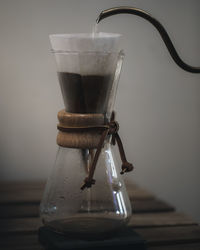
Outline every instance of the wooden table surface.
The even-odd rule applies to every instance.
[[[167,249],[172,250],[176,249],[177,250],[200,250],[200,228],[197,223],[187,216],[181,213],[176,212],[174,208],[168,204],[158,199],[152,194],[136,185],[131,184],[128,187],[129,194],[133,208],[133,215],[129,224],[138,233],[147,241],[147,248],[151,250]],[[39,205],[44,187],[44,183],[40,182],[14,182],[10,183],[0,183],[0,250],[41,250],[44,248],[38,244],[37,230],[42,225],[39,216]]]

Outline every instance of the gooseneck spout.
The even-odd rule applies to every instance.
[[[132,7],[115,7],[103,11],[101,12],[96,21],[98,23],[105,18],[113,15],[120,14],[131,14],[139,16],[147,20],[148,21],[157,29],[161,36],[169,52],[176,64],[184,70],[193,73],[200,73],[200,67],[194,67],[190,65],[185,63],[179,56],[168,34],[162,24],[148,13],[141,9],[136,8]]]

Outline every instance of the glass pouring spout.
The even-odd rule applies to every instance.
[[[186,63],[181,59],[176,50],[167,32],[161,23],[156,19],[148,13],[141,9],[140,9],[133,7],[123,6],[121,7],[116,7],[108,9],[105,10],[101,12],[96,21],[98,23],[105,18],[113,15],[120,14],[131,14],[139,16],[147,20],[148,21],[157,29],[161,36],[169,52],[176,64],[184,70],[193,73],[200,73],[200,67],[194,67]]]

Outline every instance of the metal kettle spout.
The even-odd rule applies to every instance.
[[[193,73],[200,73],[200,67],[194,67],[186,63],[181,59],[176,50],[167,32],[161,23],[156,19],[148,13],[141,9],[139,9],[134,7],[130,7],[124,6],[126,7],[116,7],[108,9],[105,10],[101,12],[96,21],[98,23],[102,20],[110,16],[118,14],[131,14],[139,16],[147,20],[148,21],[157,29],[161,36],[169,52],[176,64],[184,70]]]

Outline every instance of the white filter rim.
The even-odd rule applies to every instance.
[[[101,32],[97,32],[97,34],[96,32],[94,36],[93,33],[74,33],[58,34],[50,34],[49,37],[52,38],[64,38],[69,39],[73,38],[72,39],[76,38],[77,39],[79,38],[84,39],[82,38],[89,39],[98,39],[115,38],[119,38],[123,35],[116,33],[109,33]]]
[[[122,35],[121,34],[113,33],[105,33],[101,32],[99,33],[95,33],[95,35],[92,34],[94,33],[81,33],[57,34],[53,34],[49,36],[51,44],[52,49],[54,52],[75,51],[110,51],[108,52],[120,51],[119,46]]]

